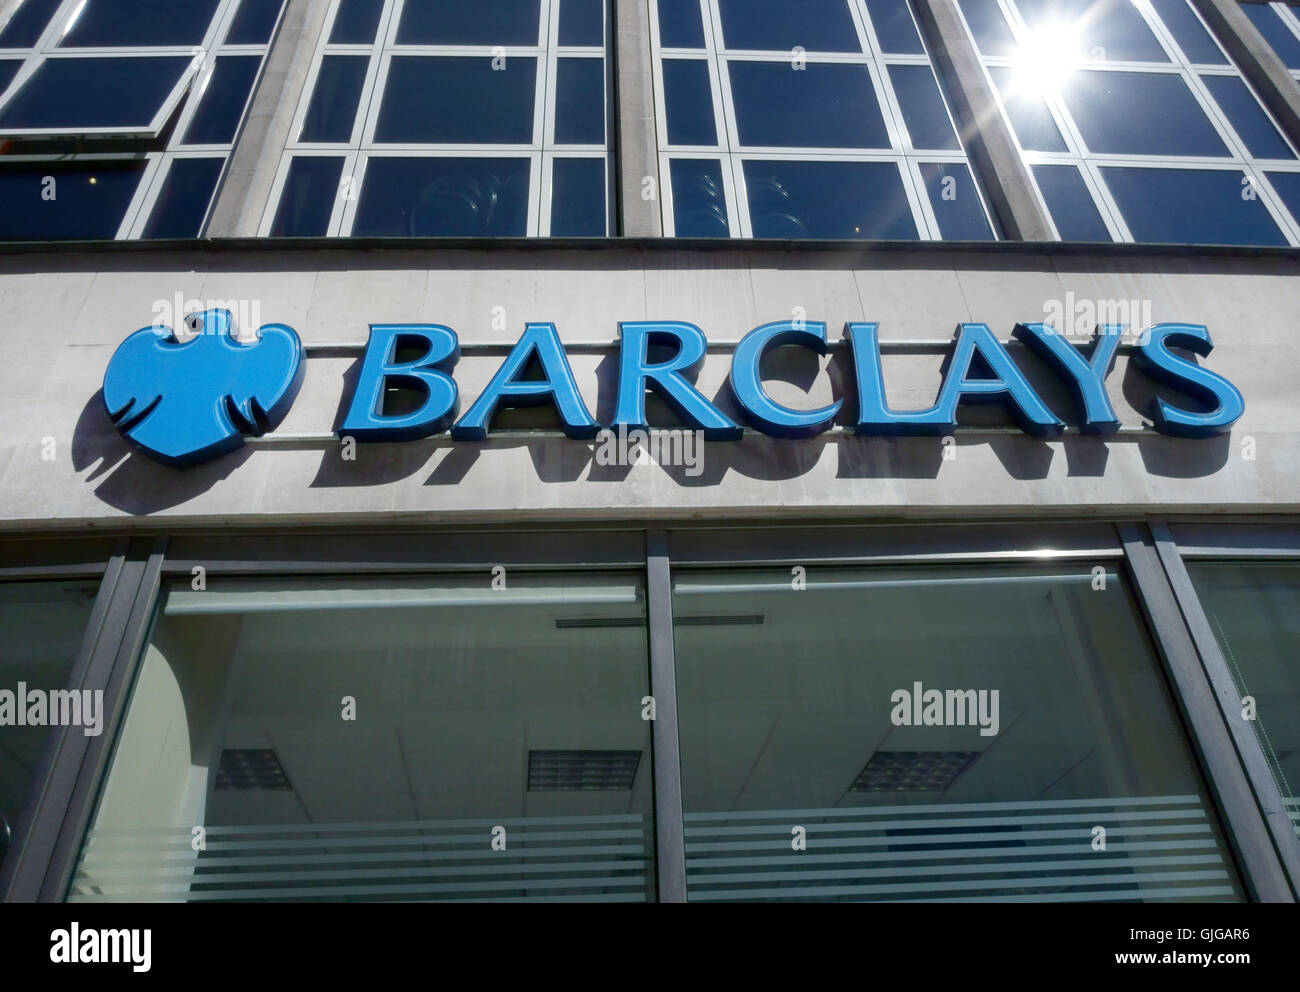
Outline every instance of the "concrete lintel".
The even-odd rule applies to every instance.
[[[617,123],[616,146],[620,190],[621,234],[630,237],[660,237],[663,231],[652,65],[649,0],[615,0],[614,44]],[[642,198],[646,177],[653,181],[654,199]]]

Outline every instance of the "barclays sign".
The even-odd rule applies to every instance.
[[[458,335],[446,326],[427,324],[372,324],[356,386],[336,435],[374,442],[408,441],[447,432],[458,441],[484,441],[499,407],[554,405],[567,437],[591,441],[604,429],[646,432],[646,395],[652,390],[676,412],[685,426],[711,440],[738,440],[747,426],[778,439],[807,439],[827,431],[841,412],[842,400],[816,410],[797,410],[775,402],[765,390],[760,369],[765,353],[780,346],[799,346],[825,356],[830,345],[825,323],[786,321],[762,325],[741,339],[732,356],[729,385],[744,423],[735,422],[693,386],[687,375],[704,360],[708,340],[696,325],[674,321],[621,322],[616,411],[610,425],[598,424],[583,400],[554,323],[530,323],[486,387],[463,412],[454,368],[461,355]],[[169,328],[148,327],[134,333],[118,347],[104,378],[103,401],[117,428],[144,454],[181,469],[222,455],[277,426],[291,406],[302,380],[305,358],[301,338],[287,325],[264,325],[253,341],[237,337],[228,311],[211,310],[186,318],[194,339],[183,341]],[[948,435],[956,428],[958,408],[965,403],[1002,404],[1026,434],[1053,437],[1066,428],[985,323],[963,323],[958,327],[937,398],[929,409],[896,411],[887,404],[877,323],[856,322],[845,325],[857,386],[856,435]],[[1234,384],[1179,352],[1207,358],[1214,346],[1204,324],[1160,323],[1141,333],[1131,359],[1149,377],[1199,401],[1204,410],[1189,410],[1157,397],[1149,413],[1156,430],[1175,437],[1204,438],[1229,431],[1244,412],[1244,399]],[[1060,377],[1075,399],[1082,432],[1105,436],[1121,426],[1105,387],[1122,339],[1122,325],[1100,326],[1086,351],[1045,323],[1021,323],[1012,334]],[[385,395],[393,385],[416,385],[425,397],[417,409],[392,414],[385,409]],[[651,349],[671,357],[651,361]]]

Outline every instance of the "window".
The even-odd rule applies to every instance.
[[[511,568],[506,589],[492,589],[489,576],[248,580],[215,578],[199,593],[186,581],[170,587],[138,673],[107,778],[68,893],[71,901],[378,900],[524,900],[651,901],[656,897],[650,727],[641,710],[649,691],[644,589],[637,573],[533,573]]]
[[[1295,79],[1300,83],[1300,3],[1290,2],[1262,2],[1241,2],[1242,9]]]
[[[1208,796],[1122,572],[1107,570],[1103,587],[1090,566],[918,566],[808,567],[803,588],[793,593],[789,570],[675,570],[673,591],[688,894],[691,900],[833,900],[1100,901],[1235,900],[1243,897]]]
[[[261,232],[274,236],[454,237],[605,236],[611,229],[605,3],[601,0],[499,0],[470,4],[440,0],[335,0]]]
[[[908,3],[897,0],[817,0],[796,4],[767,0],[656,0],[651,9],[665,232],[679,237],[846,238],[993,240],[993,227]]]
[[[1058,236],[1063,240],[1248,245],[1300,245],[1300,219],[1288,195],[1300,158],[1187,0],[958,0],[960,8]]]
[[[284,0],[23,0],[0,31],[0,138],[13,142],[0,167],[0,181],[11,207],[0,220],[0,240],[34,240],[195,237],[201,233],[226,162],[238,134],[281,13]]]

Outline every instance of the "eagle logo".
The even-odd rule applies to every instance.
[[[297,332],[283,324],[262,325],[254,341],[239,339],[230,311],[216,308],[187,316],[184,324],[195,336],[183,343],[171,327],[147,327],[133,333],[117,349],[104,376],[103,397],[108,414],[125,437],[148,457],[174,468],[190,467],[240,448],[246,436],[259,436],[276,426],[292,406],[303,377],[303,347]]]

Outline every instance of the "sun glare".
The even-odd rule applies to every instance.
[[[1082,57],[1081,33],[1077,24],[1061,21],[1044,25],[1033,31],[1027,40],[1020,48],[1017,60],[1017,84],[1022,91],[1041,94],[1053,91],[1063,83],[1073,67]]]

